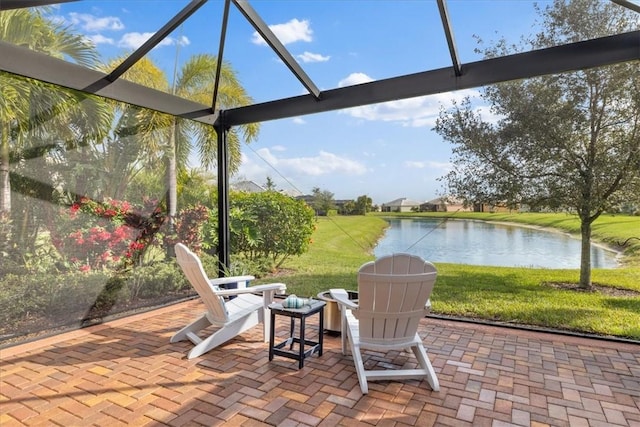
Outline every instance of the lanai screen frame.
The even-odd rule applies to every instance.
[[[463,64],[459,59],[445,0],[436,0],[452,62],[451,66],[356,85],[321,91],[317,87],[251,6],[247,0],[224,0],[218,60],[223,61],[228,13],[232,2],[307,90],[308,94],[224,110],[215,110],[219,75],[215,82],[211,106],[201,104],[120,79],[120,76],[209,0],[192,0],[114,70],[107,74],[0,41],[0,71],[26,77],[214,126],[218,137],[218,250],[221,276],[230,267],[229,195],[228,156],[226,132],[234,126],[299,116],[484,86],[508,81],[581,70],[620,63],[640,60],[640,30]],[[80,0],[0,0],[0,11],[4,10],[65,3]],[[640,13],[640,5],[626,0],[609,0],[633,11]]]

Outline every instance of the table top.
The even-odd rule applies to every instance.
[[[271,303],[268,308],[277,312],[303,315],[306,314],[312,314],[318,311],[326,305],[326,301],[316,300],[311,300],[310,305],[305,306],[301,308],[287,308],[282,305],[282,303],[276,302]]]

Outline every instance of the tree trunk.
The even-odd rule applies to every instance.
[[[175,219],[177,212],[177,172],[176,149],[176,123],[174,118],[171,125],[168,151],[167,156],[167,169],[166,171],[167,177],[168,197],[167,204],[169,227],[173,230]]]
[[[591,222],[590,218],[581,218],[581,252],[580,275],[580,280],[579,284],[582,289],[590,289],[592,284],[591,281]]]
[[[11,213],[11,197],[10,174],[10,160],[9,137],[8,125],[2,124],[2,128],[0,131],[0,212]]]

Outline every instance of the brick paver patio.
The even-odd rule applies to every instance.
[[[325,335],[325,355],[306,359],[304,368],[298,371],[296,361],[278,357],[268,362],[268,345],[262,342],[259,326],[197,359],[188,360],[184,357],[191,344],[187,342],[169,344],[169,337],[204,308],[198,301],[190,301],[154,311],[0,350],[0,426],[88,426],[149,425],[196,426],[200,425],[359,426],[466,426],[640,426],[640,349],[638,345],[425,318],[420,330],[441,384],[441,391],[433,393],[423,381],[370,383],[370,394],[362,396],[351,359],[340,354],[338,337]],[[387,353],[397,365],[414,362],[406,353]],[[369,352],[368,364],[377,363],[381,355]],[[317,324],[311,324],[310,336],[317,335]],[[278,331],[284,332],[286,325],[278,323]]]

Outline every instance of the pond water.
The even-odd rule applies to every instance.
[[[390,226],[374,250],[376,257],[397,252],[405,252],[421,256],[425,259],[434,262],[495,266],[570,269],[580,268],[580,240],[563,233],[547,231],[525,227],[500,224],[491,222],[464,220],[391,218],[386,218]],[[614,268],[618,266],[617,253],[592,244],[592,268]]]

